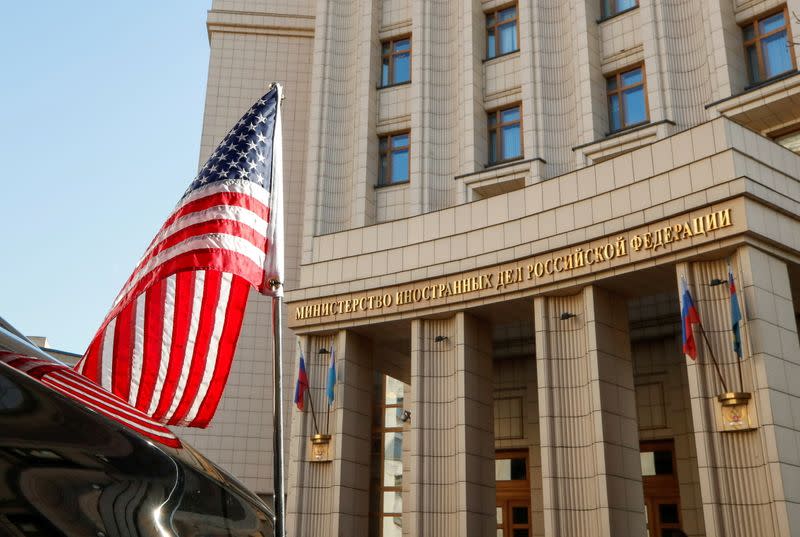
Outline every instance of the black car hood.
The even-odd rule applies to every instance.
[[[175,449],[155,443],[118,423],[57,392],[4,363],[0,363],[0,535],[91,537],[120,536],[186,537],[213,536],[222,537],[272,535],[272,515],[261,501],[232,478],[188,446]]]

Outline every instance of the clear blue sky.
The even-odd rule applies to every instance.
[[[2,237],[0,256],[0,315],[27,335],[47,336],[52,347],[82,354],[135,263],[196,172],[199,151],[209,51],[205,22],[210,0],[116,2],[105,0],[70,2],[53,0],[42,2],[14,2],[4,6],[0,48],[0,194]]]

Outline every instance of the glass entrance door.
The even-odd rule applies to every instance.
[[[497,452],[495,468],[496,478],[496,537],[527,537],[531,536],[530,486],[527,450],[503,450]]]
[[[640,453],[642,465],[642,474],[646,513],[648,537],[670,537],[680,534],[676,531],[681,529],[680,500],[679,487],[674,452],[674,444],[672,440],[660,440],[640,442]]]

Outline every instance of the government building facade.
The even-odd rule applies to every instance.
[[[287,264],[284,350],[288,533],[295,536],[800,537],[800,155],[800,18],[800,0],[331,0],[214,0],[208,18],[210,61],[200,161],[204,161],[231,126],[273,80],[284,85],[283,123]],[[270,301],[252,294],[225,398],[210,429],[184,433],[195,446],[265,495],[272,492]],[[292,403],[301,353],[310,380],[303,411]],[[326,388],[331,361],[336,365],[332,394]]]

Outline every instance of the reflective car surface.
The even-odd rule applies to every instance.
[[[0,536],[67,536],[71,537],[138,536],[198,536],[252,537],[273,535],[272,515],[268,507],[233,478],[174,436],[144,435],[125,423],[134,423],[136,416],[120,410],[121,398],[113,406],[92,391],[78,398],[70,396],[69,388],[81,385],[61,375],[62,366],[22,339],[3,322],[0,326]]]

